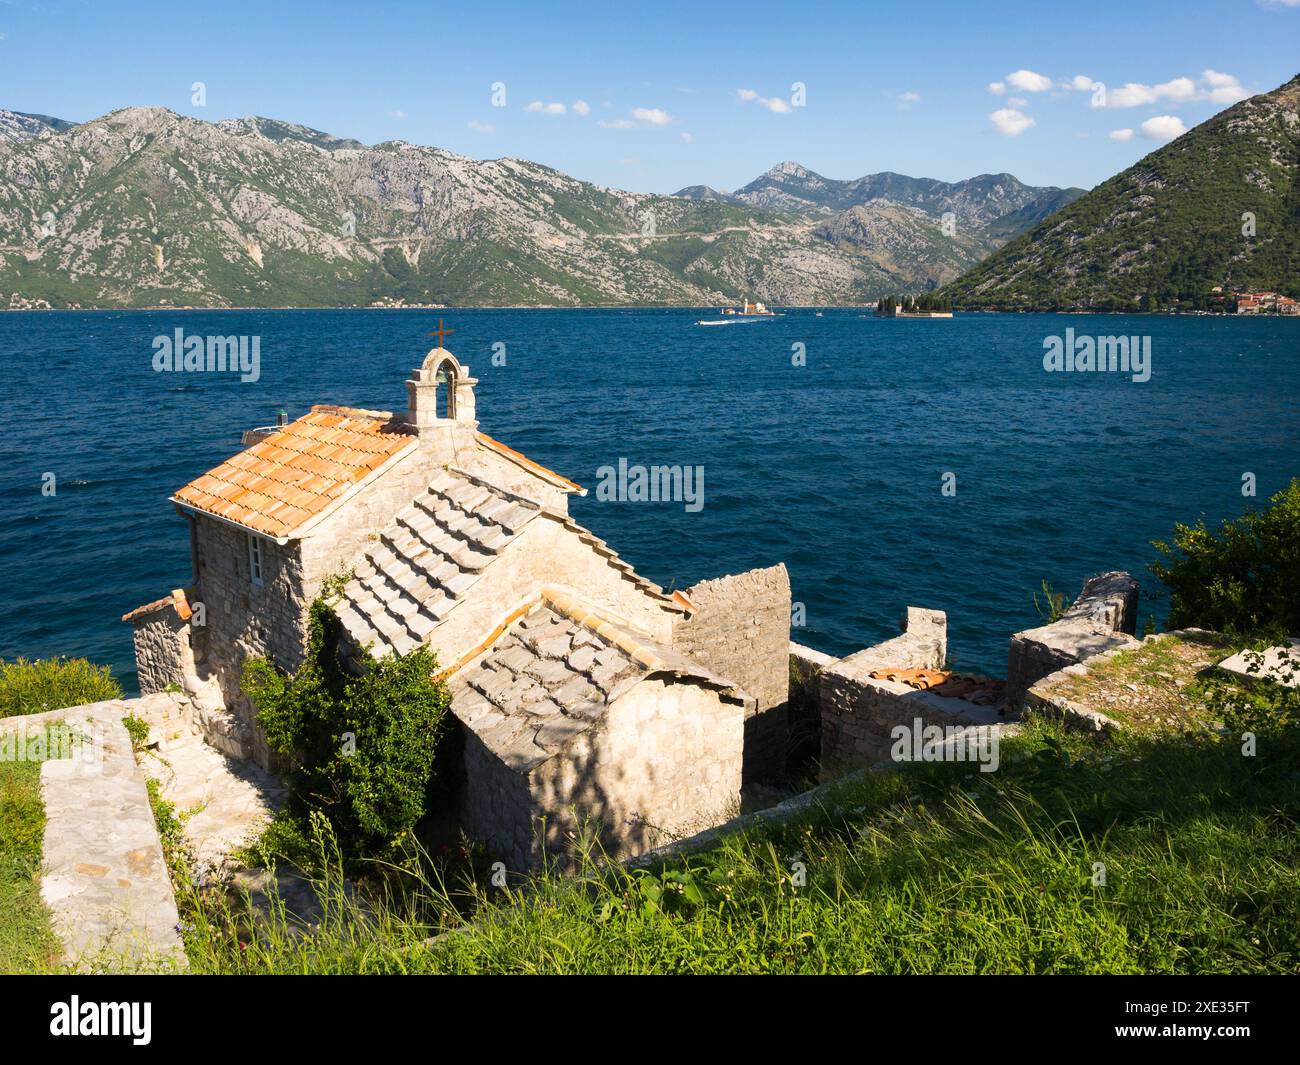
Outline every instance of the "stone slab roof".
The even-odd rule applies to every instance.
[[[753,702],[743,691],[682,655],[625,626],[613,623],[561,588],[543,588],[539,601],[507,628],[483,655],[452,677],[452,712],[495,754],[511,768],[526,773],[558,752],[567,742],[603,718],[610,703],[642,680],[655,675],[686,677],[719,691],[726,702]]]
[[[228,459],[179,490],[172,499],[183,507],[211,514],[265,535],[283,539],[300,533],[343,500],[356,487],[401,454],[417,446],[416,438],[394,421],[391,413],[317,404],[310,412]]]
[[[420,644],[464,597],[499,554],[541,511],[539,504],[491,486],[472,475],[448,470],[440,471],[426,489],[380,534],[378,542],[366,551],[346,587],[336,612],[350,638],[360,647],[373,643],[375,655],[393,652],[404,654]]]
[[[405,654],[426,640],[434,628],[468,595],[487,567],[505,550],[529,522],[541,517],[562,523],[627,578],[664,601],[666,608],[686,611],[691,605],[679,592],[668,596],[661,587],[641,577],[599,538],[563,515],[543,509],[538,503],[496,487],[464,470],[448,469],[439,472],[424,492],[402,511],[365,554],[345,588],[336,612],[351,640],[360,648],[372,643],[374,655]]]

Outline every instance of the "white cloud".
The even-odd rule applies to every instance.
[[[1236,76],[1216,71],[1212,69],[1207,69],[1202,72],[1202,81],[1208,88],[1207,98],[1212,102],[1222,104],[1231,104],[1247,98],[1250,94],[1241,86]],[[1296,4],[1300,4],[1300,0],[1296,0]]]
[[[897,95],[898,107],[901,109],[907,109],[921,100],[920,94],[913,91],[905,91]]]
[[[754,102],[774,113],[782,114],[791,112],[791,106],[783,99],[776,97],[768,98],[760,96],[754,89],[736,89],[737,95],[742,102]]]
[[[403,119],[406,117],[406,113],[401,110],[395,110],[387,112],[388,116],[397,119]]]
[[[523,109],[527,112],[540,113],[551,115],[562,115],[566,113],[566,105],[560,102],[548,103],[544,103],[539,100],[534,100],[526,105]]]
[[[659,127],[666,126],[672,122],[672,118],[667,112],[657,108],[635,108],[632,112],[633,118],[640,122]]]
[[[481,122],[476,119],[472,119],[467,124],[469,129],[478,132],[487,134],[495,132],[495,127],[491,124]]]
[[[989,114],[989,119],[1001,134],[1012,137],[1017,136],[1027,129],[1036,125],[1036,121],[1014,108],[1003,108]]]
[[[1006,90],[1006,86],[1004,82],[998,81],[989,83],[986,87],[986,90],[990,93],[996,95],[1002,95]]]
[[[1188,131],[1181,119],[1175,116],[1163,115],[1148,119],[1141,124],[1142,134],[1150,139],[1167,141],[1175,138]]]
[[[693,142],[693,136],[688,132],[682,132],[680,135],[681,139],[686,143],[689,144]]]
[[[609,129],[613,129],[624,130],[637,128],[637,124],[629,119],[619,118],[610,120],[598,120],[598,126]]]
[[[1109,91],[1105,103],[1107,107],[1135,107],[1163,102],[1178,103],[1202,101],[1224,105],[1235,103],[1251,95],[1241,85],[1237,76],[1209,69],[1202,71],[1199,87],[1192,78],[1184,76],[1154,85],[1136,82],[1130,82]]]
[[[1083,75],[1075,75],[1067,85],[1067,87],[1075,91],[1092,91],[1095,83],[1091,77]]]
[[[1196,84],[1188,77],[1180,77],[1153,86],[1141,83],[1131,82],[1110,91],[1107,95],[1107,107],[1129,107],[1146,105],[1165,100],[1176,102],[1185,102],[1196,98]]]
[[[1032,71],[1022,69],[1013,72],[1006,77],[1006,82],[1013,88],[1025,92],[1040,92],[1048,90],[1053,86],[1050,78]]]
[[[574,113],[583,116],[589,115],[591,109],[588,103],[582,100],[577,100],[572,106]]]
[[[1123,142],[1131,140],[1134,135],[1134,131],[1130,128],[1122,128],[1110,132],[1109,137],[1114,140]]]

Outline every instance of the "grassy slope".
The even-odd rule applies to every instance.
[[[410,907],[381,907],[370,921],[359,920],[352,905],[340,904],[310,937],[291,936],[280,923],[241,947],[201,920],[188,945],[195,969],[212,972],[1120,972],[1282,972],[1300,964],[1300,733],[1262,737],[1257,757],[1243,758],[1235,740],[1204,735],[1116,740],[1068,734],[1038,721],[1020,739],[1003,745],[1001,771],[982,775],[966,764],[918,765],[845,784],[834,805],[791,825],[732,837],[713,852],[673,863],[658,875],[644,872],[593,883],[585,892],[558,878],[542,879],[529,895],[500,900],[430,951],[420,941],[438,927],[413,918]],[[429,888],[424,912],[451,912],[450,898]],[[806,886],[793,884],[794,862],[806,868]],[[1093,885],[1097,861],[1105,864],[1105,886]]]
[[[40,762],[36,760],[0,760],[0,973],[26,973],[47,971],[57,963],[58,944],[51,928],[49,915],[40,899],[39,877],[45,821],[44,810],[40,795]]]

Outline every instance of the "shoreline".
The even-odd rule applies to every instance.
[[[160,306],[129,307],[19,308],[0,307],[0,314],[111,313],[189,313],[319,311],[426,312],[439,311],[458,313],[484,311],[678,311],[707,312],[712,305],[662,304],[610,304],[579,306],[544,305],[502,305],[379,307],[339,306],[241,306],[182,307]],[[946,315],[876,315],[872,304],[825,304],[821,305],[786,305],[786,311],[873,311],[865,317],[888,319],[893,318],[951,317],[995,314],[1014,315],[1240,318],[1259,319],[1300,319],[1300,315],[1276,314],[1245,314],[1191,311],[1005,310],[958,310]]]

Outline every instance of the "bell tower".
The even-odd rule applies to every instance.
[[[422,443],[450,449],[461,442],[461,437],[471,438],[477,427],[474,388],[478,382],[470,376],[468,367],[462,366],[453,354],[442,345],[442,340],[451,330],[443,329],[440,319],[439,329],[432,334],[439,337],[439,345],[428,352],[420,367],[414,369],[406,383],[408,395],[407,423],[418,435]]]

